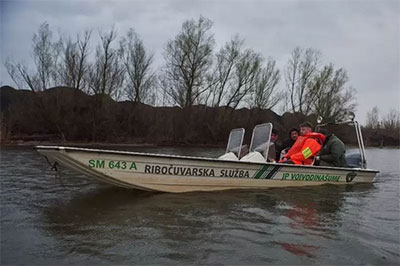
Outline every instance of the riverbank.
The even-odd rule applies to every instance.
[[[228,107],[212,107],[201,105],[192,106],[188,108],[170,107],[155,107],[145,104],[125,101],[117,102],[106,96],[90,96],[74,88],[58,87],[35,93],[25,90],[17,90],[8,86],[2,86],[0,90],[0,139],[2,144],[21,145],[34,145],[42,143],[69,143],[87,146],[110,145],[137,145],[215,147],[225,147],[231,128],[244,128],[246,132],[244,142],[249,144],[254,126],[258,124],[270,122],[279,133],[279,141],[284,141],[288,136],[288,131],[305,121],[316,122],[316,116],[307,116],[297,113],[286,113],[281,116],[270,110],[241,108],[235,109]],[[383,147],[400,145],[400,139],[399,132],[395,130],[391,131],[365,129],[363,132],[366,146]],[[353,127],[343,125],[330,129],[347,145],[356,145],[357,141]]]

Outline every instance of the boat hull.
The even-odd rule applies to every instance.
[[[343,184],[366,183],[372,182],[378,172],[373,170],[310,166],[264,163],[257,163],[234,161],[226,161],[217,159],[162,155],[130,152],[75,148],[71,147],[45,146],[37,146],[36,150],[50,160],[89,176],[94,177],[104,182],[121,187],[155,191],[174,192],[209,191],[235,189],[264,189],[274,187],[308,186],[326,184]]]

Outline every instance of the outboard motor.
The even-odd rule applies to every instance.
[[[362,168],[362,158],[360,153],[353,153],[349,154],[346,154],[345,159],[346,159],[346,163],[347,167],[352,168]]]

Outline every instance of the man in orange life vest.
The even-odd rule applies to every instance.
[[[286,154],[279,162],[284,163],[294,164],[311,165],[313,164],[313,160],[315,155],[321,150],[323,142],[325,141],[325,137],[323,134],[312,132],[312,124],[308,122],[303,122],[305,123],[300,124],[300,135],[295,142],[292,147]]]

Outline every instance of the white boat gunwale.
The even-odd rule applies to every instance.
[[[353,171],[378,174],[379,172],[378,170],[358,168],[342,167],[319,166],[309,165],[300,165],[280,163],[271,163],[267,162],[263,163],[245,161],[247,162],[239,161],[227,161],[216,158],[200,157],[161,154],[147,153],[127,151],[110,150],[96,149],[73,147],[59,146],[35,146],[34,149],[37,150],[50,150],[63,151],[67,152],[72,151],[107,154],[128,155],[138,156],[153,157],[159,157],[169,159],[180,159],[202,161],[218,162],[222,162],[226,164],[233,163],[231,164],[257,165],[286,166],[284,167],[297,168],[321,169],[332,170]]]

